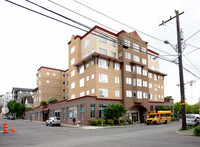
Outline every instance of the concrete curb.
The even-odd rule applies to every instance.
[[[185,131],[176,131],[174,132],[178,135],[187,136],[193,136],[195,135],[191,132],[187,130]]]

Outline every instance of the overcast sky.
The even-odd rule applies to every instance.
[[[1,0],[0,3],[0,84],[0,94],[11,91],[13,87],[32,88],[36,88],[36,75],[37,71],[41,66],[45,66],[64,70],[68,68],[68,43],[70,40],[72,35],[83,35],[85,32],[79,30],[69,26],[34,13],[9,3],[3,0]],[[184,50],[184,54],[188,54],[183,59],[184,67],[196,75],[200,77],[200,64],[199,60],[200,52],[200,48],[190,54],[190,52],[196,49],[190,46],[200,47],[200,19],[200,8],[199,10],[200,0],[125,0],[121,1],[111,0],[76,0],[83,4],[101,12],[131,27],[125,26],[94,12],[72,0],[51,0],[92,19],[108,27],[107,29],[112,28],[112,32],[116,33],[122,30],[129,32],[135,31],[133,30],[136,29],[141,38],[149,43],[149,48],[157,52],[161,55],[176,55],[176,53],[172,47],[163,43],[162,41],[167,40],[173,44],[177,44],[176,35],[176,23],[175,19],[162,26],[158,26],[162,21],[170,18],[170,16],[175,16],[175,9],[185,13],[180,16],[180,25],[183,30],[184,34],[185,43],[188,44]],[[180,101],[180,91],[178,86],[176,86],[179,82],[179,77],[178,66],[172,63],[160,59],[160,71],[169,75],[165,78],[165,96],[173,96],[175,102]],[[192,104],[198,102],[200,95],[199,91],[200,87],[200,83],[198,79],[184,70],[185,92],[188,103]],[[32,1],[91,27],[97,25],[105,27],[101,25],[85,19],[63,8],[57,6],[47,0],[32,0]],[[22,5],[74,25],[75,24],[65,19],[52,14],[23,0],[12,0],[13,2],[17,2]],[[191,86],[187,83],[192,80],[196,82]],[[166,58],[173,59],[176,57],[174,56],[165,56]],[[150,35],[159,39],[155,39],[148,36]],[[196,34],[188,40],[187,39],[194,34]]]

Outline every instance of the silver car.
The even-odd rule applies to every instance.
[[[189,126],[195,126],[199,125],[200,121],[200,117],[199,114],[186,114],[186,125]]]
[[[61,125],[60,118],[58,117],[51,117],[47,120],[46,121],[46,126],[49,126],[47,125],[51,126],[56,125],[60,126]]]

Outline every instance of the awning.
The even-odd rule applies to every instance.
[[[130,109],[134,107],[135,106],[140,106],[146,109],[147,111],[148,109],[146,107],[140,104],[135,104],[131,106]]]
[[[51,110],[48,108],[46,108],[41,111],[43,112]]]

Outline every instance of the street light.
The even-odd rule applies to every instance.
[[[165,44],[169,44],[175,51],[177,54],[177,48],[172,45],[168,40],[165,40],[164,42]]]

